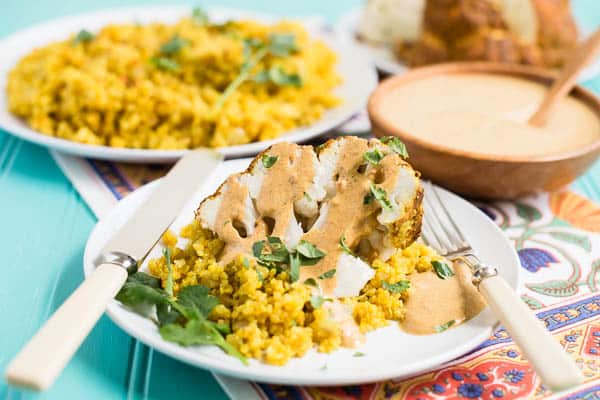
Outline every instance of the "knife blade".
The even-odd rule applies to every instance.
[[[188,153],[177,163],[161,181],[150,197],[117,232],[104,247],[102,254],[114,252],[126,254],[137,261],[143,260],[149,251],[173,221],[187,201],[199,187],[199,183],[204,181],[224,157],[215,151],[204,149],[198,149]]]
[[[106,309],[109,302],[118,292],[126,281],[129,272],[137,268],[137,262],[143,260],[150,250],[173,221],[189,198],[210,175],[223,158],[220,154],[208,149],[201,149],[188,152],[158,184],[147,200],[117,232],[105,246],[96,269],[71,295],[58,309],[9,364],[5,374],[7,380],[10,384],[36,390],[45,390],[51,385]]]

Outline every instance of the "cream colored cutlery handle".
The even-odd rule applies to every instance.
[[[581,372],[571,358],[526,305],[521,300],[501,276],[494,276],[483,279],[479,285],[479,289],[487,302],[515,342],[532,365],[546,387],[556,392],[581,384],[583,379]]]
[[[6,379],[11,384],[37,390],[44,390],[49,388],[59,374],[106,309],[107,304],[118,292],[126,280],[127,272],[124,268],[111,264],[101,264],[76,290],[60,307],[10,363],[6,371]]]

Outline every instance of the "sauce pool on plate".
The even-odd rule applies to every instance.
[[[545,85],[529,80],[497,74],[469,73],[439,75],[407,82],[392,89],[381,103],[382,114],[397,128],[422,140],[454,149],[496,156],[545,156],[579,149],[600,139],[600,117],[585,103],[572,96],[562,99],[553,111],[545,126],[540,128],[528,125],[527,121],[540,104],[547,90]]]
[[[406,312],[402,327],[407,333],[422,335],[436,333],[466,321],[478,315],[486,306],[485,301],[475,286],[471,281],[472,275],[468,267],[461,263],[455,263],[453,267],[455,275],[446,279],[441,279],[432,271],[410,275],[411,289],[411,294],[405,304]]]

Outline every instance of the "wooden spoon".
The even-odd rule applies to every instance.
[[[530,125],[541,127],[545,124],[551,112],[558,102],[569,93],[575,85],[578,74],[595,56],[600,46],[600,28],[580,45],[564,68],[560,75],[554,82],[550,88],[538,109],[528,121]]]

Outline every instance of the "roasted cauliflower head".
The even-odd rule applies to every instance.
[[[225,243],[218,257],[218,262],[227,263],[240,255],[257,258],[258,262],[277,264],[277,260],[285,258],[284,263],[301,265],[295,278],[304,282],[316,279],[324,274],[334,274],[333,278],[319,281],[324,294],[334,297],[356,296],[375,273],[368,263],[377,258],[385,261],[396,249],[408,246],[419,236],[422,216],[422,191],[418,174],[405,160],[406,153],[403,144],[393,137],[383,140],[342,137],[329,141],[316,150],[311,146],[303,146],[292,143],[277,143],[257,156],[246,171],[230,176],[215,193],[202,202],[195,213],[203,228],[213,231]]]

